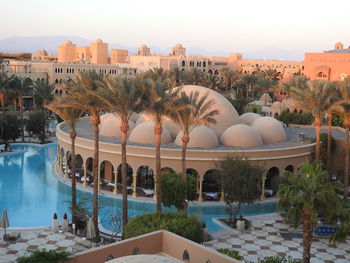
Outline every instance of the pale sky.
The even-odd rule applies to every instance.
[[[0,18],[0,39],[13,36],[62,35],[78,36],[93,40],[100,38],[109,43],[117,43],[131,47],[136,47],[143,43],[162,48],[172,47],[177,43],[181,43],[186,47],[198,47],[210,51],[222,51],[239,52],[269,47],[274,47],[291,50],[301,49],[307,51],[318,51],[332,48],[334,44],[339,41],[343,42],[346,47],[350,45],[350,0],[290,0],[243,0],[239,1],[231,0],[179,0],[175,1],[137,0],[11,0],[0,0],[1,13]]]

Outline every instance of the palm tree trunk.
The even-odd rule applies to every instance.
[[[161,187],[160,176],[161,165],[160,150],[161,140],[162,128],[160,124],[158,123],[156,124],[155,125],[154,129],[156,144],[156,189],[156,193],[157,207],[157,211],[161,212],[162,208],[161,207]]]
[[[345,162],[344,177],[343,182],[344,180],[344,185],[343,196],[344,200],[347,200],[348,196],[348,192],[349,176],[349,131],[350,123],[345,123],[345,133],[346,131],[345,140]]]
[[[316,136],[316,145],[315,156],[315,160],[320,160],[320,130],[321,120],[319,118],[315,118],[314,124],[315,128]]]
[[[24,130],[23,115],[23,99],[22,94],[20,94],[18,100],[19,98],[19,105],[20,115],[21,127],[21,131],[22,141],[24,141]]]
[[[184,133],[184,135],[182,137],[182,143],[183,141],[182,148],[182,178],[185,182],[187,181],[186,164],[186,157],[187,145],[189,141],[189,135],[188,133]]]
[[[328,128],[327,145],[327,168],[328,174],[331,178],[332,168],[331,158],[332,134],[332,113],[330,110],[328,113]]]
[[[72,181],[72,205],[72,224],[76,224],[76,217],[77,219],[76,210],[76,174],[75,176],[76,170],[76,166],[75,149],[75,145],[76,133],[75,129],[71,128],[70,134],[71,144],[71,161]]]
[[[304,211],[303,222],[303,263],[308,263],[310,262],[311,254],[310,252],[312,239],[312,232],[311,217],[311,213],[309,210],[305,209]]]
[[[123,220],[123,228],[125,227],[128,222],[128,214],[127,185],[127,166],[126,147],[127,133],[129,129],[127,121],[126,123],[123,122],[121,126],[121,144],[122,164],[121,170],[122,180],[122,196],[123,200],[122,200]],[[136,191],[136,189],[133,190]]]
[[[99,153],[99,130],[98,126],[100,122],[100,119],[98,115],[96,116],[92,116],[91,121],[93,125],[94,129],[94,137],[95,142],[94,147],[93,170],[94,187],[93,188],[93,221],[96,232],[96,239],[98,240],[100,239],[98,225],[98,215],[99,211],[98,196],[98,190],[99,184],[98,177],[99,179],[98,172],[98,167],[99,157],[98,159]]]
[[[15,97],[12,101],[13,103],[15,113],[17,110],[17,102]]]

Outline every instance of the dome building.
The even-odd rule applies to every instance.
[[[200,96],[207,95],[209,100],[214,100],[215,104],[211,108],[219,110],[219,114],[215,117],[217,123],[207,126],[197,126],[191,131],[186,156],[186,164],[188,174],[197,178],[198,201],[208,200],[211,192],[215,192],[220,200],[220,188],[214,172],[215,168],[215,161],[227,155],[246,158],[265,167],[266,174],[262,175],[263,179],[270,176],[279,176],[285,169],[293,170],[301,163],[312,159],[315,143],[300,142],[298,128],[284,128],[282,123],[271,117],[263,117],[254,113],[246,113],[240,116],[232,105],[225,97],[214,91],[204,87],[193,85],[184,85],[182,91],[189,95],[192,91],[198,91]],[[134,122],[130,121],[129,126],[131,127],[127,142],[128,182],[130,187],[138,190],[131,193],[135,196],[142,195],[145,189],[151,189],[155,187],[154,171],[156,170],[154,124],[144,112],[138,115],[133,113],[133,120],[137,120],[133,129]],[[113,190],[116,194],[120,181],[121,149],[120,140],[116,140],[120,135],[120,121],[114,114],[108,113],[101,116],[99,152],[99,174],[102,179],[115,185]],[[181,172],[182,130],[173,122],[166,117],[163,124],[163,132],[161,138],[161,171]],[[94,144],[93,130],[88,119],[82,118],[77,124],[77,134],[75,150],[81,164],[76,168],[85,176],[80,180],[87,186],[86,178],[91,172]],[[63,164],[68,162],[70,155],[70,147],[69,126],[62,122],[57,128],[57,134],[59,154],[59,163],[61,170],[67,173]],[[151,191],[143,196],[153,196]]]

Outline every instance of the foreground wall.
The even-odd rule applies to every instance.
[[[90,249],[86,251],[79,253],[68,262],[73,263],[102,263],[106,261],[107,257],[112,256],[113,258],[117,258],[137,254],[159,254],[172,257],[182,261],[184,253],[186,250],[190,258],[189,262],[206,262],[225,263],[240,262],[222,254],[186,239],[167,231],[161,230],[163,231],[157,231],[137,237],[128,239],[112,244],[97,248]]]

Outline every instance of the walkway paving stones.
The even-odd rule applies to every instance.
[[[213,235],[213,240],[209,242],[204,243],[204,245],[213,249],[222,248],[229,248],[237,251],[245,258],[243,259],[249,262],[257,262],[258,258],[281,255],[291,256],[296,259],[302,259],[302,238],[290,238],[292,237],[283,238],[280,234],[280,232],[301,233],[301,229],[294,229],[285,224],[278,214],[274,214],[268,215],[250,217],[253,225],[251,231],[242,234],[237,231],[233,230],[229,232],[218,233]],[[311,251],[312,256],[311,263],[318,263],[324,262],[333,263],[350,263],[350,237],[344,242],[338,242],[335,248],[328,246],[328,238],[320,238],[316,237],[313,240]]]

